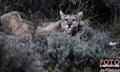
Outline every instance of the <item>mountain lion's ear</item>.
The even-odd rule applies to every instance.
[[[79,20],[81,20],[81,19],[83,16],[83,12],[82,11],[80,12],[76,15]]]
[[[64,19],[65,14],[61,11],[60,12],[61,19]]]

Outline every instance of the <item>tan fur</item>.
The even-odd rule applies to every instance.
[[[56,22],[54,22],[48,23],[48,26],[43,27],[39,26],[37,27],[36,32],[35,34],[38,35],[42,33],[48,32],[51,33],[63,32],[69,34],[69,35],[73,35],[77,32],[77,28],[80,22],[83,15],[83,14],[84,13],[80,12],[77,14],[70,15],[70,14],[65,15],[61,10],[60,12],[61,20],[60,20]]]
[[[37,27],[35,32],[35,36],[44,35],[53,34],[51,33],[56,33],[63,32],[63,29],[61,27],[61,20],[60,20],[56,22],[46,23],[44,23],[48,26],[39,26]]]

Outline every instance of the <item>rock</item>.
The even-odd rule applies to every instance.
[[[3,25],[7,25],[10,24],[10,20],[13,18],[14,20],[15,18],[19,20],[19,21],[23,21],[22,20],[19,13],[16,11],[12,11],[14,12],[7,13],[1,16],[0,19],[0,20]]]
[[[14,12],[7,13],[1,16],[0,19],[2,25],[5,26],[6,29],[4,30],[10,30],[10,32],[14,35],[18,36],[22,38],[26,38],[31,37],[31,34],[33,30],[32,31],[33,26],[29,24],[30,22],[29,23],[25,20],[22,19],[20,15],[17,11],[12,11]],[[30,30],[30,28],[31,28],[31,29]]]

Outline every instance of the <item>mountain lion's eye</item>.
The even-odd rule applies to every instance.
[[[68,21],[66,18],[65,21]]]
[[[73,21],[76,21],[76,19],[73,19]]]

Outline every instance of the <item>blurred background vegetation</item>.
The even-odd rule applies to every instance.
[[[89,19],[93,21],[92,26],[95,28],[103,28],[103,30],[105,26],[105,29],[111,30],[111,25],[114,29],[114,27],[117,29],[118,29],[120,19],[120,0],[98,0],[100,1],[96,0],[0,0],[0,15],[4,14],[4,13],[13,11],[17,11],[21,12],[23,17],[28,18],[28,19],[36,22],[38,21],[38,22],[44,19],[54,20],[52,21],[58,20],[60,19],[59,12],[61,10],[65,13],[78,13],[79,11],[83,11],[84,13],[84,18],[82,19]],[[118,25],[118,26],[117,26],[115,25]],[[118,28],[117,28],[116,27],[118,27]]]
[[[92,45],[88,46],[87,46],[86,42],[79,43],[77,40],[77,36],[73,37],[71,37],[68,35],[61,34],[55,35],[51,35],[46,37],[44,36],[34,38],[31,42],[31,39],[25,41],[18,38],[18,37],[6,35],[2,33],[2,35],[0,32],[0,72],[85,72],[89,71],[94,72],[98,72],[99,70],[99,59],[101,58],[114,57],[120,56],[120,49],[114,52],[111,50],[112,53],[108,54],[106,44],[108,43],[109,39],[107,39],[106,34],[107,33],[101,33],[99,32],[104,31],[110,33],[109,37],[115,38],[116,40],[120,40],[120,0],[0,0],[0,15],[2,15],[9,12],[15,11],[19,11],[22,17],[33,22],[34,26],[37,26],[39,22],[46,21],[56,21],[60,19],[59,12],[61,10],[65,13],[78,13],[79,11],[83,11],[84,15],[83,20],[88,19],[92,20],[91,21],[91,27],[100,31],[98,32],[92,31],[96,34],[92,37]]]

